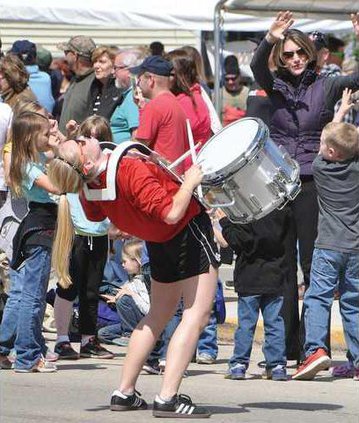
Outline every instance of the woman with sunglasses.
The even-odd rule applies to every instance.
[[[273,106],[270,127],[271,138],[279,145],[283,145],[292,158],[299,162],[302,186],[302,191],[298,196],[286,209],[292,216],[292,224],[287,238],[288,264],[289,278],[284,290],[284,298],[283,315],[286,326],[286,334],[287,358],[291,360],[299,360],[299,322],[297,280],[297,239],[299,246],[300,263],[303,271],[305,287],[308,287],[313,248],[317,232],[318,209],[316,192],[312,172],[312,163],[319,149],[321,131],[326,124],[332,120],[334,112],[334,105],[341,98],[343,90],[347,87],[354,90],[359,89],[359,74],[329,78],[324,78],[316,73],[316,51],[313,43],[305,33],[290,28],[294,22],[291,11],[278,13],[267,34],[256,51],[250,65],[256,81],[266,92]],[[359,37],[359,14],[353,14],[351,18],[356,36]],[[276,73],[271,73],[268,67],[268,59],[273,49],[273,61],[277,69]]]

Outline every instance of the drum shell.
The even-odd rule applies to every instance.
[[[238,170],[234,166],[223,173],[223,177],[209,175],[205,175],[202,183],[205,193],[205,204],[209,207],[221,207],[232,222],[239,223],[247,223],[261,218],[268,214],[276,208],[283,207],[288,200],[292,200],[300,192],[299,165],[291,158],[284,148],[279,148],[269,137],[257,143],[257,148],[252,147],[250,157],[243,163],[243,156]]]

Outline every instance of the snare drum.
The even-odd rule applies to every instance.
[[[204,177],[202,182],[203,192],[202,202],[208,207],[213,208],[220,207],[232,222],[239,223],[247,223],[261,218],[268,214],[276,208],[281,208],[290,200],[294,199],[300,191],[299,166],[282,147],[278,147],[270,138],[268,128],[260,119],[252,118],[244,118],[227,126],[211,138],[199,152],[197,158],[197,163],[201,165],[204,172]]]

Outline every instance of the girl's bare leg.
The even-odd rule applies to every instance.
[[[181,298],[182,292],[182,286],[181,282],[169,283],[160,283],[152,280],[151,291],[151,305],[149,313],[144,317],[133,332],[131,337],[123,367],[119,389],[124,394],[129,394],[133,393],[138,376],[142,369],[143,365],[167,323],[173,315]]]
[[[215,295],[218,273],[216,269],[210,267],[210,272],[206,274],[202,274],[186,280],[181,281],[183,292],[184,310],[182,320],[172,337],[167,351],[165,372],[160,395],[161,399],[169,399],[177,393],[182,379],[183,374],[189,364],[197,345],[199,337],[204,328],[208,322],[213,305],[213,300]]]

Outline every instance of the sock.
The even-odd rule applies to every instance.
[[[161,395],[156,395],[155,400],[157,402],[161,404],[163,404],[171,402],[175,396],[175,395],[169,398],[163,399],[163,398],[159,396]]]
[[[59,335],[58,337],[57,335],[56,344],[58,344],[64,342],[70,342],[69,340],[69,336],[67,335]]]
[[[94,335],[82,335],[81,338],[81,346],[85,346],[89,341],[90,339],[94,337]]]
[[[122,398],[125,399],[132,395],[133,395],[133,391],[132,393],[124,394],[119,390],[115,390],[112,395],[113,396],[117,396]]]

